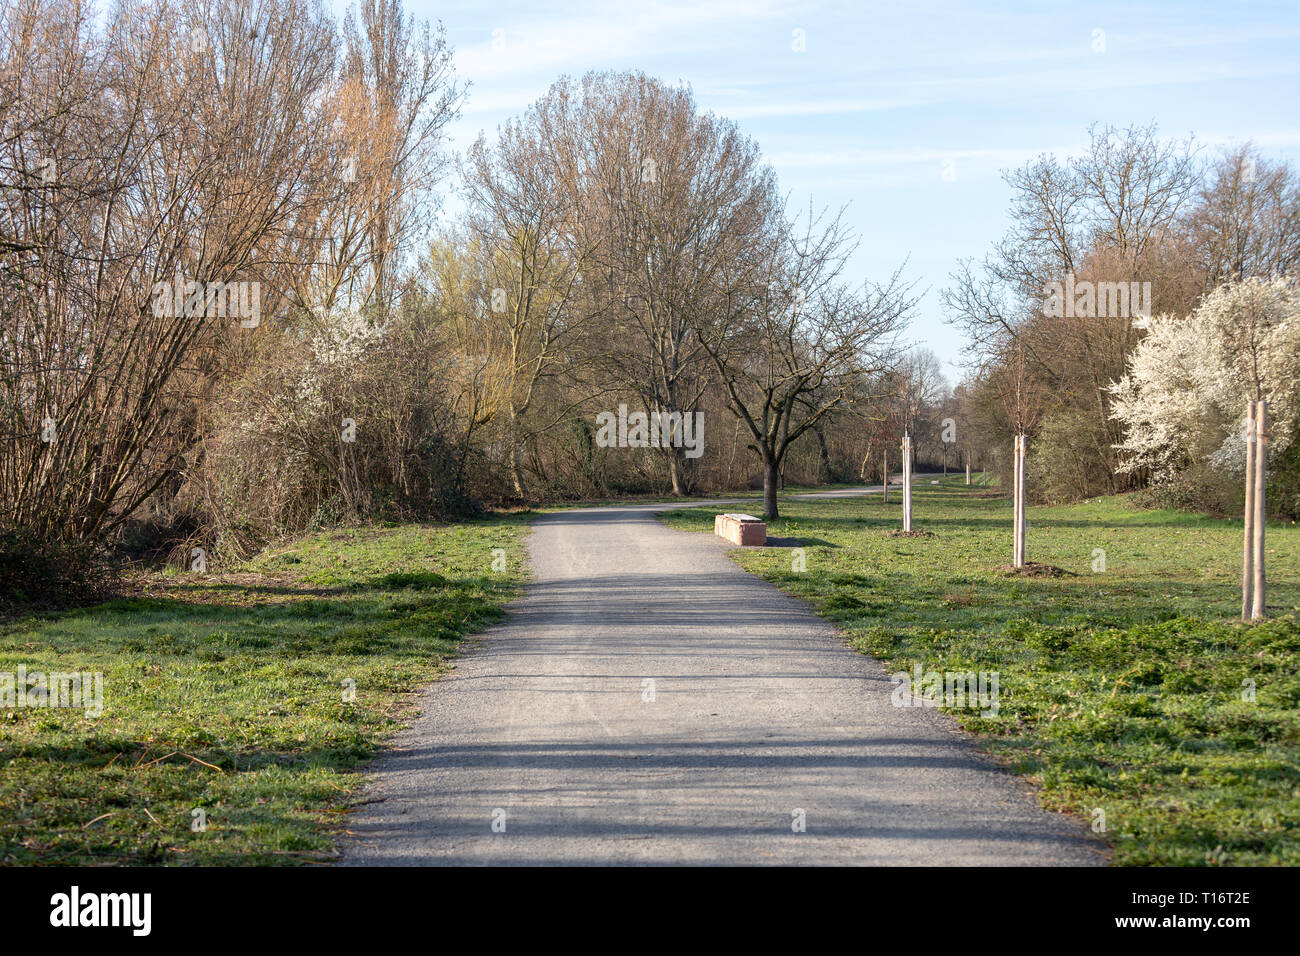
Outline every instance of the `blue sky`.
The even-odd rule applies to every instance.
[[[579,75],[590,69],[636,69],[693,87],[700,107],[733,119],[759,143],[794,203],[849,207],[847,217],[863,240],[853,265],[858,276],[884,278],[906,258],[907,274],[927,290],[910,334],[949,363],[960,360],[964,344],[944,322],[938,291],[960,258],[980,258],[1005,229],[1009,194],[998,173],[1043,152],[1066,156],[1086,144],[1089,123],[1158,123],[1164,136],[1181,138],[1192,132],[1210,149],[1251,139],[1267,154],[1300,164],[1300,3],[1263,3],[813,3],[724,0],[720,2],[566,4],[406,0],[409,12],[442,21],[455,51],[457,74],[472,84],[463,116],[452,131],[457,151],[529,105],[561,74]],[[796,30],[802,31],[804,50],[796,52]]]

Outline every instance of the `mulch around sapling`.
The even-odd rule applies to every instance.
[[[901,529],[892,529],[886,532],[884,536],[896,538],[931,538],[936,537],[934,532],[923,530],[919,530],[905,531]]]
[[[1027,561],[1023,567],[1018,568],[1013,565],[999,565],[995,570],[1005,576],[1012,577],[1047,578],[1072,577],[1077,575],[1059,567],[1047,564]]]

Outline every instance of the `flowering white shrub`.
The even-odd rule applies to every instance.
[[[320,309],[314,310],[315,325],[308,345],[310,357],[299,378],[295,390],[296,397],[303,406],[314,411],[323,408],[327,380],[332,380],[342,373],[345,377],[351,368],[365,359],[383,338],[387,330],[383,325],[376,325],[362,310],[354,308],[329,313]]]
[[[1247,402],[1261,398],[1269,402],[1272,453],[1281,454],[1293,439],[1300,393],[1300,290],[1292,279],[1250,279],[1218,286],[1186,319],[1165,315],[1151,319],[1148,335],[1131,354],[1128,375],[1111,386],[1113,417],[1125,427],[1125,441],[1118,446],[1123,456],[1123,472],[1149,466],[1156,481],[1171,479],[1183,468],[1199,459],[1228,474],[1241,474],[1244,468],[1244,430]]]

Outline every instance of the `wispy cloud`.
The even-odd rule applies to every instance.
[[[514,21],[507,17],[488,31],[481,41],[457,47],[457,71],[476,79],[589,69],[633,54],[648,58],[706,49],[716,53],[729,47],[737,25],[781,16],[786,6],[762,0],[725,0],[715,3],[640,3],[626,7],[610,5],[595,13]]]
[[[1158,0],[1102,0],[1082,6],[1018,0],[927,0],[921,3],[864,4],[807,0],[649,0],[623,5],[587,0],[404,0],[417,16],[443,17],[456,50],[457,73],[474,84],[464,117],[451,132],[458,148],[539,98],[559,74],[629,68],[693,86],[701,107],[735,120],[758,141],[793,201],[850,207],[846,219],[864,238],[852,266],[863,275],[879,275],[911,254],[909,271],[926,282],[942,284],[957,258],[980,258],[1003,231],[1010,197],[997,175],[1046,152],[1064,160],[1086,147],[1089,123],[1157,123],[1170,138],[1191,133],[1211,152],[1250,140],[1269,156],[1300,162],[1300,118],[1292,105],[1300,98],[1300,8],[1284,2],[1224,6],[1219,0],[1186,0],[1175,10]],[[947,359],[961,351],[931,296],[921,306],[918,330]],[[1105,52],[1095,52],[1093,30],[1105,30]],[[791,41],[795,28],[807,34],[803,53]]]
[[[729,118],[738,120],[773,117],[799,117],[873,112],[898,109],[916,106],[927,101],[914,97],[898,97],[877,99],[843,99],[805,100],[786,102],[773,101],[758,103],[740,103],[718,110]]]
[[[786,151],[769,154],[768,159],[776,168],[800,168],[809,169],[847,167],[874,167],[907,166],[922,164],[939,164],[945,161],[974,161],[1001,166],[1018,165],[1045,152],[1064,156],[1077,147],[1044,148],[1040,146],[1027,146],[1019,148],[976,148],[945,150],[932,148],[853,148],[799,152]]]

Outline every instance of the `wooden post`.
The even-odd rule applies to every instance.
[[[1014,451],[1012,476],[1013,484],[1013,567],[1019,567],[1019,511],[1020,507],[1019,486],[1019,457],[1020,453],[1019,438],[1018,433],[1014,438]]]
[[[902,441],[902,530],[911,531],[911,435],[906,433]]]
[[[1012,565],[1015,566],[1018,555],[1019,500],[1018,473],[1018,467],[1019,447],[1018,436],[1013,437],[1013,465],[1011,474],[1013,495],[1013,556]]]
[[[1015,449],[1013,483],[1014,487],[1014,503],[1013,567],[1024,567],[1025,559],[1026,505],[1025,484],[1025,470],[1026,436],[1019,434],[1015,436]]]
[[[905,435],[900,443],[900,473],[901,481],[900,492],[902,508],[903,521],[906,522],[907,494],[907,461],[906,448],[907,436]]]
[[[1246,423],[1244,439],[1246,446],[1243,563],[1241,619],[1246,622],[1250,619],[1253,609],[1253,604],[1254,510],[1256,432],[1255,416],[1255,402],[1249,401],[1247,407]]]
[[[1020,437],[1021,443],[1020,469],[1021,507],[1020,516],[1020,539],[1021,565],[1023,566],[1027,560],[1027,435],[1022,433]]]
[[[912,529],[912,441],[910,435],[905,435],[903,442],[903,530],[909,533]]]
[[[965,482],[966,486],[971,486],[971,474],[970,455],[968,450],[965,457]]]
[[[883,503],[888,504],[888,487],[889,483],[888,462],[888,451],[886,446],[882,453],[882,493]]]
[[[1266,476],[1268,433],[1268,414],[1266,401],[1260,401],[1257,405],[1255,420],[1256,429],[1254,511],[1253,539],[1254,543],[1252,600],[1252,620],[1261,620],[1265,618],[1266,601],[1265,550],[1266,505]]]

